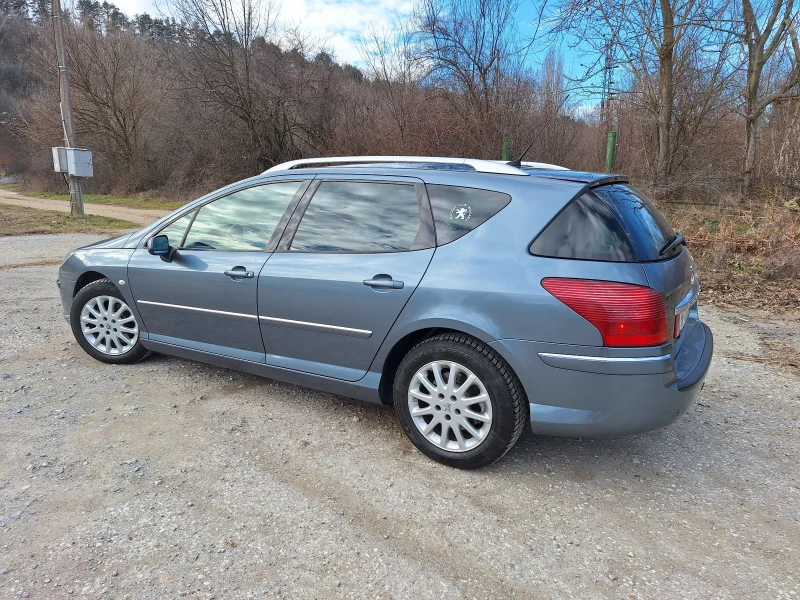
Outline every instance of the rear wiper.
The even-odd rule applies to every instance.
[[[669,242],[659,251],[659,256],[663,256],[679,246],[687,244],[685,237],[680,233],[676,232]]]

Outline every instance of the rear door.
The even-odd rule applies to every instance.
[[[363,377],[385,337],[426,271],[434,252],[435,241],[430,209],[421,179],[406,177],[380,177],[338,176],[317,179],[296,211],[278,248],[261,271],[258,288],[259,320],[267,354],[266,362],[272,365],[350,381]]]
[[[667,252],[662,251],[677,235],[666,219],[655,206],[629,186],[622,184],[597,186],[593,191],[613,213],[628,236],[632,247],[643,267],[650,286],[660,292],[664,300],[671,340],[679,338],[682,327],[686,324],[689,310],[695,305],[700,288],[695,276],[693,259],[686,246],[678,246]]]

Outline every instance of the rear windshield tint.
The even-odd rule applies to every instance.
[[[617,262],[636,262],[636,256],[626,234],[615,217],[606,205],[590,193],[586,193],[570,202],[531,244],[530,252],[535,255],[547,257]]]
[[[673,240],[675,233],[666,219],[655,206],[626,184],[611,184],[595,188],[593,192],[609,207],[623,227],[640,261],[653,261],[670,257],[680,253],[683,247],[679,246],[668,253],[660,256],[659,252]]]
[[[476,228],[493,216],[508,204],[512,200],[509,195],[498,192],[465,187],[429,184],[426,185],[434,217],[437,241],[437,245],[444,245],[457,239]]]

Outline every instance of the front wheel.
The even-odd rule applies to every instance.
[[[74,297],[70,313],[70,324],[76,341],[89,355],[100,361],[113,364],[131,364],[137,362],[146,356],[148,352],[139,339],[140,328],[135,316],[119,291],[109,279],[101,279],[84,286]]]
[[[488,346],[471,337],[459,334],[441,334],[425,340],[413,348],[402,361],[396,374],[393,394],[396,413],[404,430],[416,447],[430,458],[452,467],[467,469],[483,467],[499,459],[515,444],[522,432],[528,417],[528,404],[520,383],[505,361]]]

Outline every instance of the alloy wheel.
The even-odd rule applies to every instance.
[[[492,406],[490,397],[484,385],[474,373],[462,365],[452,361],[435,361],[422,366],[412,378],[408,392],[408,404],[411,417],[415,425],[427,440],[439,448],[453,452],[464,452],[474,449],[486,440],[492,426]]]
[[[134,347],[139,338],[139,329],[135,318],[128,305],[117,297],[105,295],[91,298],[83,307],[80,316],[81,330],[85,338],[95,349],[104,354],[118,356],[126,353]]]

